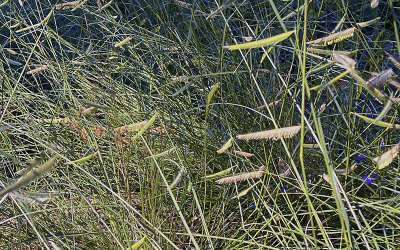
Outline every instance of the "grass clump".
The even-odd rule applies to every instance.
[[[399,65],[398,2],[358,1],[315,1],[311,2],[246,0],[242,1],[157,1],[27,1],[3,1],[0,5],[0,77],[1,81],[0,148],[1,172],[0,249],[140,249],[280,249],[289,248],[312,249],[396,249],[400,244],[398,147],[400,138],[398,130],[398,86]]]

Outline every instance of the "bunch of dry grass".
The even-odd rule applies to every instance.
[[[265,168],[265,166],[263,166],[257,171],[255,171],[238,175],[234,176],[227,177],[216,180],[217,185],[218,184],[233,183],[235,182],[248,180],[262,177],[263,176],[263,172]]]
[[[301,126],[291,126],[293,127],[288,127],[264,131],[245,134],[238,135],[237,134],[236,139],[250,140],[254,140],[267,139],[277,140],[281,138],[291,138],[295,135],[300,131]]]
[[[399,143],[381,155],[373,159],[376,163],[377,164],[379,169],[382,169],[389,165],[397,156],[399,152],[400,148],[400,143]]]

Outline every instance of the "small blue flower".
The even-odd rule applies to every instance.
[[[258,206],[256,204],[252,204],[252,208],[254,209],[258,209]]]
[[[358,163],[364,160],[365,156],[362,154],[357,153],[355,158],[355,162]]]
[[[77,30],[74,28],[70,31],[73,33]]]
[[[363,176],[362,179],[362,181],[363,179],[368,186],[372,181],[372,178],[377,174],[373,173],[372,174],[368,176],[368,175]]]
[[[281,186],[279,191],[282,192],[283,192],[289,189],[287,186]]]
[[[380,144],[380,146],[385,146],[385,142],[383,140]]]

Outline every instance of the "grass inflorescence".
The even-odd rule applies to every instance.
[[[25,1],[0,2],[0,76],[1,82],[0,139],[0,249],[342,249],[397,249],[400,244],[399,196],[399,141],[399,67],[398,1],[270,1],[254,0],[232,1],[187,0]]]

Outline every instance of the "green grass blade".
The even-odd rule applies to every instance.
[[[296,31],[295,30],[280,34],[275,36],[260,40],[257,41],[240,44],[224,46],[222,47],[231,50],[245,49],[256,48],[264,46],[267,46],[275,44],[286,39],[292,34]]]
[[[45,163],[39,167],[38,168],[26,173],[20,180],[13,184],[0,191],[0,199],[7,194],[12,191],[17,190],[27,185],[33,181],[41,177],[45,174],[51,169],[55,162],[58,157],[56,156],[55,156]]]

